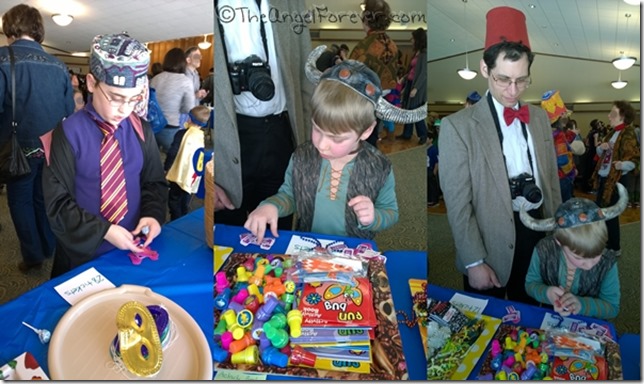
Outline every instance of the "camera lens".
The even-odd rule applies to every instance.
[[[275,93],[275,88],[269,72],[265,70],[254,70],[249,72],[248,83],[248,87],[252,94],[258,99],[262,101],[267,101],[272,99]]]
[[[542,199],[542,195],[540,190],[536,184],[532,183],[527,183],[524,187],[523,191],[523,195],[526,199],[527,200],[532,203],[536,203],[540,201]]]

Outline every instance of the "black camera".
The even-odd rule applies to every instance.
[[[267,101],[272,99],[275,93],[275,87],[271,77],[270,68],[267,62],[265,62],[256,55],[251,55],[245,59],[229,65],[229,72],[233,93],[237,95],[245,91],[249,91],[258,99],[262,101]]]
[[[535,203],[541,201],[542,197],[541,189],[536,185],[534,177],[526,173],[522,174],[509,180],[510,187],[511,191],[512,199],[521,196],[525,197],[528,202]]]

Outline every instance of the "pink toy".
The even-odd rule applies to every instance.
[[[232,297],[232,300],[237,303],[242,304],[243,304],[246,299],[249,295],[249,293],[247,289],[241,289],[239,292]]]
[[[148,247],[145,247],[142,252],[136,252],[138,253],[132,252],[128,253],[129,258],[130,256],[131,262],[135,265],[139,265],[142,263],[143,259],[148,258],[154,261],[158,260],[158,252],[152,250]]]
[[[221,271],[221,272],[216,273],[215,278],[216,283],[215,284],[215,288],[217,292],[217,293],[221,293],[225,289],[230,287],[230,285],[226,277],[226,276],[225,272]]]
[[[502,349],[500,345],[500,342],[496,339],[495,339],[492,341],[491,352],[492,357],[495,357],[501,353],[502,353]]]

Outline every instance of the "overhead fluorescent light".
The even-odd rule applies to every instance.
[[[57,13],[52,15],[52,19],[57,25],[62,26],[66,26],[70,24],[73,21],[74,17],[68,14],[61,14]]]

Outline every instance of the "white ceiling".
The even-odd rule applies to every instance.
[[[212,0],[54,0],[2,0],[0,7],[0,14],[3,14],[13,6],[23,3],[36,7],[42,14],[45,26],[45,39],[43,43],[51,52],[69,53],[89,50],[90,42],[95,35],[127,31],[129,35],[143,42],[153,42],[209,34],[213,32],[214,9]],[[52,14],[65,12],[74,16],[74,20],[69,26],[63,27],[54,24],[51,18]]]
[[[537,101],[547,89],[559,89],[565,103],[604,102],[620,99],[635,101],[640,99],[640,7],[628,5],[621,0],[470,0],[465,4],[459,0],[390,0],[390,5],[396,18],[390,27],[390,35],[400,44],[409,44],[410,32],[421,26],[428,28],[429,102],[462,102],[466,94],[473,90],[485,91],[487,83],[480,75],[472,81],[462,80],[455,71],[465,65],[464,52],[468,51],[470,68],[477,70],[485,37],[485,15],[489,9],[506,4],[526,13],[531,46],[537,56],[532,68],[533,84],[524,95],[525,101]],[[144,42],[160,41],[212,33],[214,23],[213,0],[1,0],[0,14],[19,3],[26,3],[40,9],[45,21],[45,44],[50,52],[65,53],[88,50],[92,37],[98,34],[126,31],[132,36]],[[306,24],[313,35],[319,34],[321,40],[354,43],[364,36],[361,23],[350,17],[352,13],[359,14],[361,0],[302,0],[315,17]],[[618,78],[618,72],[609,61],[618,56],[621,49],[638,59],[636,66],[622,73],[622,78],[630,83],[622,90],[614,90],[609,82]],[[50,18],[51,14],[66,11],[76,17],[70,26],[64,27],[56,26]],[[625,13],[631,13],[627,28]]]
[[[468,51],[469,67],[478,71],[485,38],[486,12],[495,7],[505,5],[519,9],[525,14],[531,48],[537,54],[532,67],[533,85],[523,94],[526,101],[538,101],[543,93],[550,89],[559,89],[565,103],[606,102],[619,99],[640,101],[640,7],[629,5],[620,0],[471,0],[465,4],[459,0],[428,0],[428,44],[429,102],[462,102],[467,94],[473,90],[483,91],[487,90],[487,81],[479,74],[473,81],[462,80],[455,71],[465,66],[464,51]],[[635,56],[638,60],[635,66],[622,73],[622,79],[629,82],[628,86],[620,91],[610,87],[610,81],[617,80],[619,72],[609,63],[623,50],[628,56]],[[625,13],[631,14],[627,24]]]

